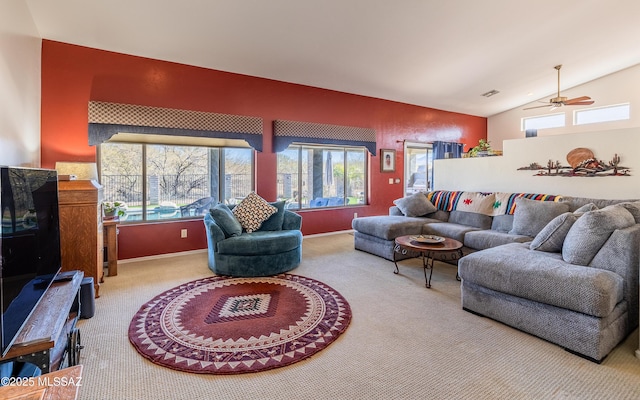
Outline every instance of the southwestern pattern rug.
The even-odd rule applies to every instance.
[[[129,326],[129,340],[139,353],[154,363],[180,371],[207,374],[234,374],[263,371],[288,365],[309,357],[325,348],[347,329],[351,319],[351,311],[348,303],[337,291],[317,280],[290,274],[283,274],[273,277],[237,278],[214,276],[186,283],[160,294],[139,309]]]

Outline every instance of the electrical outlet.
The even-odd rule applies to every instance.
[[[187,229],[182,229],[181,232],[181,238],[187,238]]]
[[[358,216],[358,214],[356,213],[354,213],[353,217],[355,220]]]

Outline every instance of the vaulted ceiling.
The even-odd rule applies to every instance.
[[[267,0],[26,0],[35,24],[42,38],[123,53],[346,92],[479,116],[490,116],[554,94],[557,88],[555,65],[563,63],[561,89],[567,89],[640,63],[640,0],[485,0]],[[500,91],[489,99],[480,95],[491,90]]]

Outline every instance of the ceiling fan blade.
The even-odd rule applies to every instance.
[[[525,108],[523,110],[535,109],[538,108],[549,107],[553,105],[554,104],[545,104],[547,105],[537,106]]]
[[[588,100],[592,99],[590,97],[586,96],[576,97],[578,98],[569,99],[564,101],[564,104],[567,105],[582,101]]]
[[[565,101],[565,105],[589,105],[594,104],[594,101],[590,100],[592,101],[579,101],[570,103],[566,103]]]

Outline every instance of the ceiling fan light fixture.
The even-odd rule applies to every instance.
[[[563,106],[582,105],[590,105],[594,103],[589,96],[583,96],[570,99],[566,97],[560,95],[560,70],[563,65],[557,65],[553,68],[557,70],[557,79],[558,85],[557,92],[557,96],[550,99],[548,104],[545,106],[535,106],[522,109],[526,110],[544,107],[551,107],[550,110],[551,111]]]
[[[489,98],[490,97],[495,95],[499,93],[499,91],[494,89],[482,94],[481,96]]]

